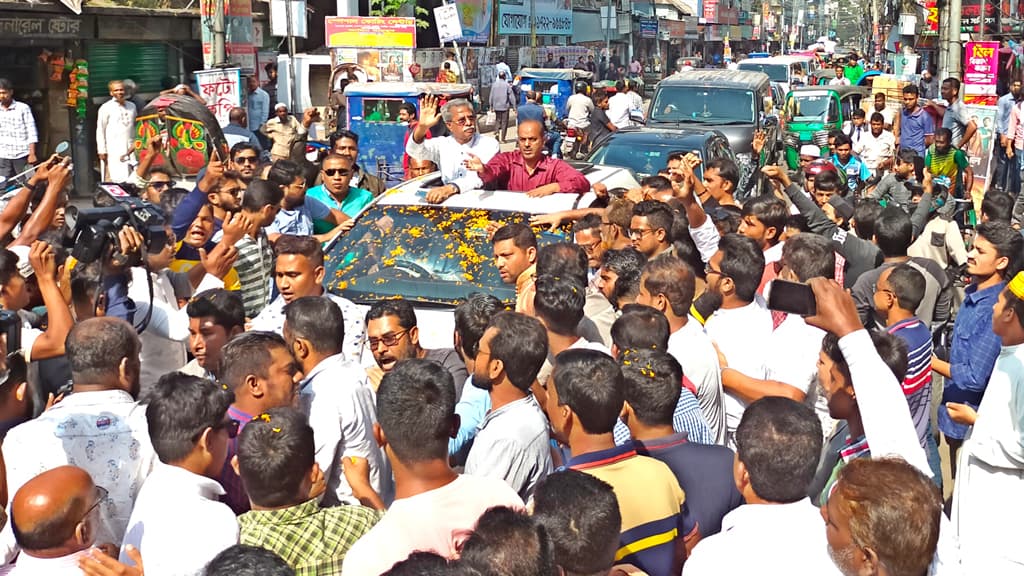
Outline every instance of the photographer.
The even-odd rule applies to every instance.
[[[28,246],[50,227],[65,188],[70,183],[72,171],[70,159],[54,154],[48,161],[38,166],[26,185],[7,200],[6,204],[0,206],[0,239],[14,238],[8,245],[21,245]],[[38,190],[45,182],[45,191],[38,200]],[[25,219],[31,204],[33,209],[30,216]]]
[[[48,313],[48,328],[43,332],[23,324],[21,331],[21,349],[27,362],[64,355],[65,339],[73,324],[72,316],[57,281],[57,267],[53,248],[43,242],[36,241],[29,249],[27,258],[30,268],[25,267],[24,262],[19,266],[19,256],[8,249],[0,249],[0,309],[13,312],[23,309],[29,303],[29,293],[27,289],[27,279],[35,273],[38,289]]]

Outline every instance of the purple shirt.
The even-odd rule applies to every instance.
[[[222,500],[238,515],[250,511],[250,503],[240,477],[235,471],[231,464],[231,460],[237,454],[238,436],[228,440],[228,447],[226,459],[221,475],[220,482],[226,493]],[[242,412],[233,405],[228,408],[227,414],[228,418],[239,421],[239,436],[247,423],[251,421],[253,416]]]
[[[560,192],[581,194],[590,190],[590,184],[582,174],[564,161],[548,156],[544,157],[531,174],[527,171],[522,154],[518,151],[498,153],[486,164],[481,176],[484,188],[524,192],[549,184],[557,182],[560,186]]]

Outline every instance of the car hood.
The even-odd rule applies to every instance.
[[[752,153],[752,143],[754,128],[752,124],[740,125],[729,125],[721,126],[709,124],[701,127],[711,130],[717,130],[723,133],[729,141],[730,147],[734,154],[748,154]]]

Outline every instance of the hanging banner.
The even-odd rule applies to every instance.
[[[438,31],[439,41],[442,44],[462,39],[462,30],[457,7],[453,4],[447,4],[434,8],[435,23]]]
[[[227,126],[231,109],[242,106],[242,93],[241,70],[237,68],[223,69],[198,71],[194,73],[197,85],[197,92],[204,100],[207,107],[222,127]]]
[[[532,8],[534,16],[534,27],[537,35],[548,35],[571,36],[573,32],[573,20],[571,0],[500,0],[498,20],[498,34],[531,35],[531,24],[530,17]]]
[[[410,49],[415,47],[416,25],[414,17],[371,17],[349,16],[340,17],[328,16],[325,20],[325,36],[328,48],[354,47],[359,48],[389,48]]]
[[[252,9],[252,0],[224,0],[225,50],[226,63],[214,62],[212,24],[215,0],[202,0],[201,5],[201,24],[204,68],[212,68],[219,64],[229,63],[240,67],[247,74],[252,74],[256,66]]]
[[[998,58],[999,42],[967,42],[965,49],[963,81],[964,80],[963,98],[965,104],[981,104],[994,106],[997,100],[996,89],[998,70]]]
[[[462,40],[469,43],[476,43],[485,44],[489,42],[491,33],[491,23],[493,11],[491,0],[457,0],[456,4],[458,9],[462,31]]]
[[[658,37],[658,20],[655,18],[641,18],[639,21],[639,28],[640,38],[647,39],[653,39]]]

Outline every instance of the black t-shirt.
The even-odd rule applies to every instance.
[[[610,121],[604,110],[597,107],[591,112],[590,123],[590,141],[596,143],[611,133],[607,126]]]

